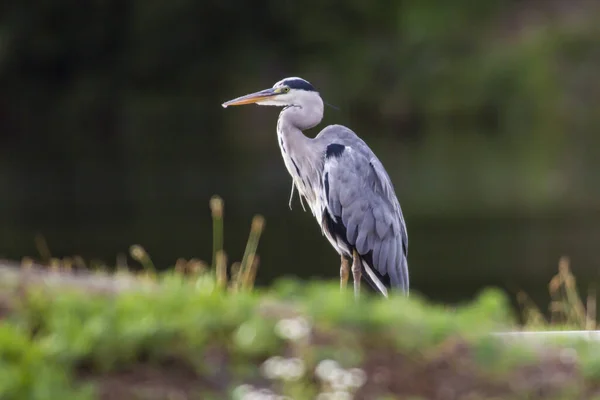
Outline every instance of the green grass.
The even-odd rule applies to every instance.
[[[471,302],[452,308],[429,302],[415,294],[408,298],[393,295],[389,300],[365,292],[357,303],[349,289],[341,293],[338,282],[303,283],[283,279],[266,288],[252,287],[259,261],[256,252],[264,221],[259,215],[254,219],[242,262],[228,264],[223,247],[222,200],[211,199],[215,235],[212,262],[179,259],[173,269],[159,273],[142,247],[135,244],[129,251],[142,268],[122,264],[120,274],[132,277],[141,284],[133,289],[97,292],[85,287],[66,287],[26,283],[0,289],[0,294],[11,299],[9,312],[0,321],[0,399],[234,399],[261,388],[294,399],[372,398],[377,399],[431,398],[430,385],[449,385],[468,398],[524,399],[545,398],[591,398],[595,380],[600,378],[600,353],[594,346],[582,341],[561,342],[560,348],[507,344],[488,333],[518,327],[505,294],[495,289],[484,290]],[[527,305],[527,327],[550,327],[554,323],[591,328],[591,306],[584,307],[564,259],[557,277],[549,285],[555,296],[551,308],[557,315],[546,321],[539,310]],[[53,259],[46,248],[46,263],[53,272],[90,268],[77,261]],[[95,274],[106,274],[101,267]]]
[[[12,379],[0,379],[0,398],[59,398],[93,398],[89,388],[74,389],[71,397],[64,397],[70,380],[82,369],[98,374],[123,370],[142,362],[160,366],[172,359],[195,370],[207,380],[228,386],[225,391],[245,382],[264,379],[264,373],[254,367],[274,357],[297,358],[304,369],[313,371],[321,359],[335,359],[344,369],[359,368],[377,347],[387,351],[391,349],[417,357],[425,357],[424,349],[435,349],[451,338],[477,339],[486,332],[507,322],[503,298],[495,291],[484,292],[477,301],[452,313],[416,299],[393,298],[389,301],[368,295],[356,305],[350,293],[341,293],[337,285],[317,284],[300,287],[288,282],[275,289],[231,292],[218,286],[211,276],[202,276],[192,279],[171,272],[158,275],[154,290],[128,291],[114,296],[94,295],[78,290],[51,291],[32,288],[0,329],[0,360]],[[322,388],[309,378],[286,382],[285,372],[271,372],[275,386],[283,393],[306,393],[307,399]],[[207,351],[216,349],[231,360],[217,369],[227,369],[230,378],[225,383],[215,376],[215,365],[206,364]],[[39,382],[38,376],[47,377],[47,381]]]

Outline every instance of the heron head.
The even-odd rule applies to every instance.
[[[271,88],[242,96],[226,102],[221,105],[225,108],[229,106],[251,104],[278,106],[301,105],[314,98],[320,98],[318,93],[312,85],[307,81],[298,77],[289,77],[278,82]]]

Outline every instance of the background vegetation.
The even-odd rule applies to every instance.
[[[301,76],[313,82],[327,101],[342,109],[327,109],[324,124],[341,123],[351,127],[369,143],[389,170],[405,212],[409,230],[411,278],[415,289],[435,300],[466,300],[485,285],[498,285],[514,293],[523,288],[541,302],[560,255],[570,255],[575,273],[584,283],[597,279],[598,261],[595,252],[599,235],[600,160],[597,156],[600,95],[600,13],[597,1],[492,0],[484,2],[450,1],[345,1],[285,0],[256,2],[180,0],[169,2],[106,0],[74,4],[60,0],[37,2],[23,0],[2,5],[0,14],[0,256],[16,259],[36,253],[35,234],[43,234],[54,256],[78,255],[111,263],[133,243],[143,244],[159,265],[169,265],[179,258],[201,257],[211,251],[207,200],[216,192],[228,200],[225,241],[240,250],[253,212],[260,212],[269,222],[262,241],[260,285],[286,274],[307,278],[337,277],[337,258],[309,215],[287,207],[290,182],[275,141],[276,109],[220,109],[222,101],[267,86],[286,76]],[[241,260],[241,250],[231,256]]]

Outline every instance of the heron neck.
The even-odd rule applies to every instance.
[[[321,152],[316,147],[318,143],[313,139],[305,136],[301,129],[295,122],[299,113],[293,114],[291,108],[282,111],[278,120],[277,130],[279,143],[284,160],[292,177],[302,180],[302,178],[311,180],[319,174],[319,161],[322,157]]]
[[[306,137],[300,128],[299,128],[290,120],[289,115],[286,110],[282,111],[278,120],[277,131],[278,132],[279,144],[284,155],[294,155],[295,157],[310,153],[304,149],[308,146],[310,138]]]

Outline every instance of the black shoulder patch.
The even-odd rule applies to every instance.
[[[308,82],[302,79],[287,79],[283,81],[283,84],[293,89],[311,91],[316,91],[314,87]]]
[[[326,158],[335,157],[340,157],[343,153],[345,149],[345,146],[337,143],[333,143],[329,145],[328,145],[326,149]]]

